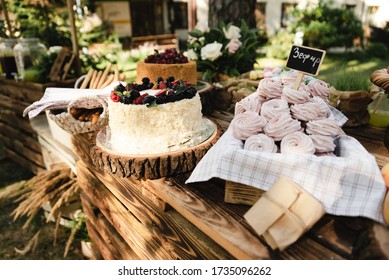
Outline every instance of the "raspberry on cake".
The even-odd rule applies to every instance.
[[[137,71],[136,82],[141,83],[143,77],[148,77],[150,80],[155,81],[160,77],[164,80],[168,79],[169,76],[173,76],[177,79],[186,81],[194,85],[197,84],[197,66],[195,61],[189,61],[187,57],[186,57],[175,49],[168,49],[161,53],[156,50],[155,53],[146,57],[144,61],[137,62]]]

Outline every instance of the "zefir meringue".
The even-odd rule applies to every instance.
[[[273,118],[280,115],[281,114],[290,114],[290,112],[288,104],[285,100],[281,99],[274,99],[266,101],[262,104],[261,111],[260,110],[261,115],[269,121]]]
[[[267,122],[265,118],[261,117],[257,112],[247,111],[240,114],[236,115],[230,124],[232,128],[234,137],[238,139],[245,140],[249,137],[256,134],[260,133],[263,129]]]
[[[323,119],[310,121],[306,124],[306,133],[309,134],[317,134],[331,136],[336,136],[340,134],[340,128],[336,122],[336,121],[331,119],[325,118],[327,119]]]
[[[302,90],[296,90],[294,89],[290,86],[285,86],[282,91],[282,94],[281,98],[289,103],[294,104],[299,104],[306,103],[310,98],[310,94],[308,91]]]
[[[313,134],[315,135],[310,135],[311,138],[315,147],[315,153],[321,153],[332,152],[334,151],[336,146],[334,142],[334,138],[330,136],[317,134]]]
[[[284,113],[277,116],[276,116],[269,121],[263,129],[266,134],[271,137],[276,141],[279,141],[289,134],[302,129],[301,125],[299,121],[291,118],[290,114],[286,113]]]
[[[282,93],[282,89],[283,85],[282,86],[281,78],[277,77],[272,77],[274,78],[265,78],[261,80],[260,81],[258,85],[257,92],[261,97],[267,100],[270,99],[276,98],[280,98],[280,97]]]
[[[315,147],[312,140],[309,136],[304,133],[300,131],[297,131],[292,133],[285,136],[282,140],[280,146],[280,152],[284,154],[314,154],[315,150]]]
[[[235,109],[234,113],[235,115],[243,113],[247,111],[250,111],[255,112],[259,114],[261,108],[262,102],[257,93],[254,93],[250,95],[241,100],[235,104]]]
[[[308,86],[310,90],[312,96],[317,96],[321,98],[326,101],[328,101],[328,97],[330,89],[329,84],[319,79],[311,79],[313,80],[309,81]]]
[[[315,103],[319,107],[320,111],[319,118],[326,118],[330,116],[331,110],[329,106],[321,97],[315,96],[308,101]]]
[[[273,139],[265,134],[261,133],[259,134],[250,136],[245,142],[244,147],[245,151],[246,150],[276,153],[278,149]]]
[[[293,106],[290,107],[292,117],[299,120],[306,121],[316,120],[320,118],[321,112],[319,107],[316,103],[312,102],[305,102],[307,103],[291,105]]]

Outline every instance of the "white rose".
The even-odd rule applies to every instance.
[[[231,39],[229,43],[226,45],[226,49],[228,49],[229,54],[233,54],[239,49],[242,44],[239,39]]]
[[[241,36],[240,31],[241,31],[239,27],[232,25],[227,29],[229,30],[226,30],[224,26],[223,31],[226,38],[231,40],[234,39],[239,39]]]
[[[196,60],[198,59],[198,55],[197,54],[193,49],[189,49],[187,53],[187,57],[191,60]]]
[[[213,61],[215,60],[222,55],[222,54],[221,50],[223,46],[221,43],[217,43],[216,41],[213,43],[211,43],[204,46],[201,50],[201,56],[202,60],[208,60]]]
[[[199,22],[197,23],[195,28],[199,30],[204,33],[206,33],[210,31],[209,27],[207,23],[200,21],[202,22]]]

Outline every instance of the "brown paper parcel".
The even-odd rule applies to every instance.
[[[296,241],[307,231],[325,214],[325,210],[319,201],[305,191],[290,179],[281,176],[272,186],[246,213],[244,217],[248,223],[258,234],[263,236],[265,240],[273,250],[278,249],[283,250]]]

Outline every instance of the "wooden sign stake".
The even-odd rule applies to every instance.
[[[298,71],[297,77],[293,87],[294,90],[298,90],[299,87],[301,82],[304,75],[304,73],[300,71]]]

